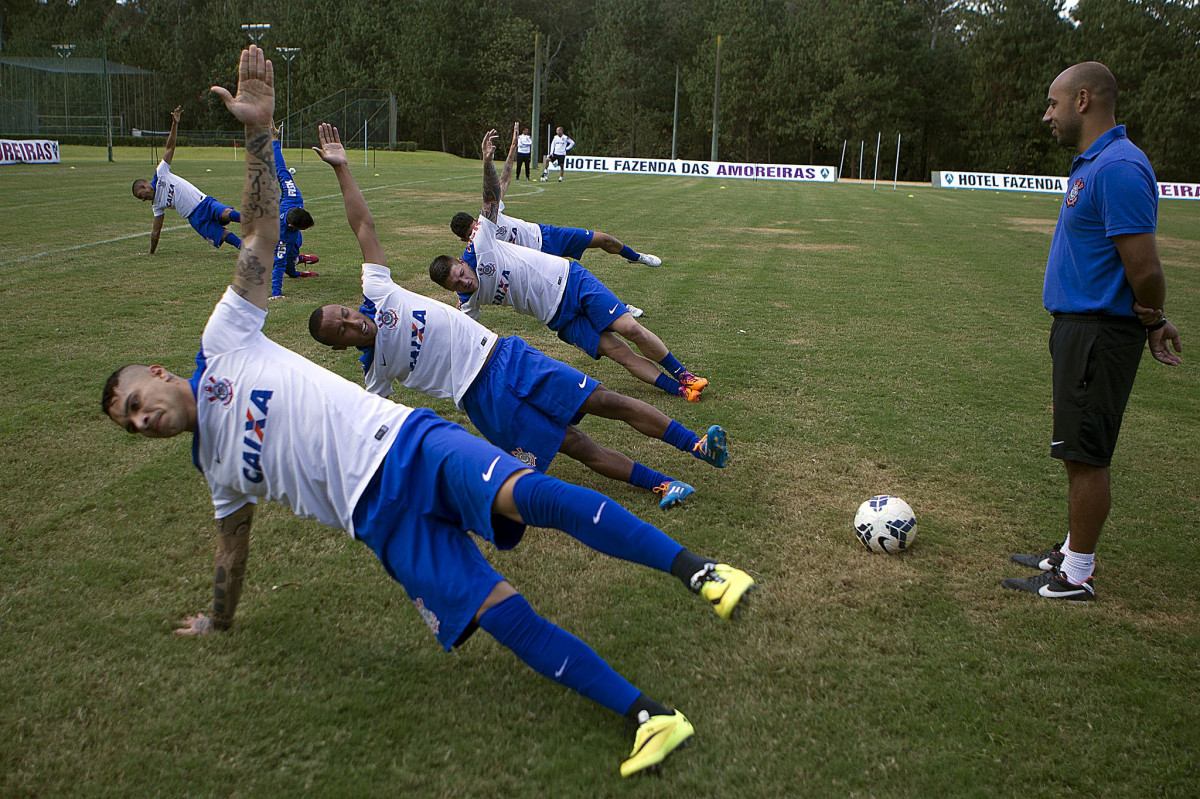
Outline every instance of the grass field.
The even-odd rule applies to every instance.
[[[616,769],[633,739],[620,718],[537,676],[484,634],[447,656],[369,551],[343,534],[264,505],[257,515],[246,589],[232,631],[196,641],[170,634],[179,618],[210,606],[214,536],[206,484],[190,463],[190,436],[155,442],[124,434],[99,412],[100,387],[114,367],[136,359],[190,375],[202,326],[234,271],[235,251],[211,249],[171,211],[157,255],[147,256],[150,207],[131,198],[129,182],[152,171],[147,152],[66,148],[62,166],[0,167],[0,465],[0,795],[7,796],[796,796],[1195,796],[1200,789],[1200,560],[1193,532],[1200,514],[1200,383],[1193,349],[1200,341],[1200,202],[1162,201],[1158,241],[1168,280],[1168,313],[1184,335],[1185,365],[1168,370],[1145,355],[1114,462],[1114,509],[1101,542],[1095,604],[1063,607],[1000,588],[1000,578],[1029,574],[1006,555],[1043,549],[1065,533],[1066,475],[1049,456],[1049,317],[1040,306],[1042,275],[1058,205],[1057,196],[657,177],[569,175],[565,183],[513,185],[508,210],[526,219],[601,229],[665,261],[654,270],[591,251],[583,262],[624,299],[646,309],[645,323],[712,385],[698,405],[669,399],[609,362],[590,362],[533,320],[493,307],[481,321],[586,370],[612,388],[647,400],[696,430],[718,422],[729,430],[733,463],[718,472],[605,419],[582,423],[595,439],[697,486],[686,508],[661,514],[648,494],[600,478],[562,457],[550,473],[604,491],[690,548],[748,569],[762,585],[740,623],[724,623],[669,576],[596,556],[564,535],[533,529],[515,552],[487,555],[544,616],[581,637],[646,693],[681,708],[697,726],[696,744],[672,757],[661,777],[622,781]],[[368,167],[351,154],[396,278],[418,292],[439,293],[425,273],[433,255],[457,251],[447,221],[456,210],[478,210],[480,165],[437,154],[382,154]],[[320,254],[319,279],[287,282],[288,299],[271,304],[267,335],[353,380],[361,376],[355,358],[317,346],[305,325],[314,305],[359,297],[359,257],[331,171],[311,154],[287,153],[317,223],[303,249]],[[868,554],[850,533],[861,500],[883,491],[907,498],[921,523],[914,550],[900,558]],[[229,150],[180,150],[175,170],[226,203],[238,204],[243,166]],[[394,397],[467,422],[451,405],[402,390]]]

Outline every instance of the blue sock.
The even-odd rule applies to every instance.
[[[637,261],[641,255],[626,245],[623,245],[622,249],[619,254],[622,257],[630,261]]]
[[[670,375],[677,377],[681,374],[686,371],[685,367],[669,352],[659,363]]]
[[[642,488],[646,490],[651,490],[664,482],[671,482],[672,478],[651,469],[635,461],[629,478],[628,483],[636,487]]]
[[[223,238],[225,242],[230,244],[240,250],[241,248],[241,239],[231,232],[230,231],[226,231]]]
[[[660,373],[655,381],[655,386],[666,393],[674,396],[679,394],[680,385],[678,381],[666,374]]]
[[[699,436],[675,420],[671,420],[669,425],[661,440],[684,452],[692,452],[694,446],[699,440]]]
[[[487,610],[478,620],[479,626],[538,673],[577,692],[583,696],[623,716],[639,697],[640,691],[627,681],[584,642],[541,617],[535,612],[524,597],[518,594],[510,597]]]
[[[671,564],[683,547],[655,527],[643,521],[614,501],[595,491],[561,481],[537,472],[521,476],[513,486],[513,498],[519,513],[527,525],[561,530],[595,551],[669,573]]]
[[[239,211],[231,209],[230,214],[230,218],[231,222],[241,223],[241,215]]]

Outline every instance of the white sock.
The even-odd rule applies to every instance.
[[[1081,584],[1093,575],[1095,554],[1082,554],[1073,552],[1065,546],[1063,550],[1064,560],[1060,569],[1067,580],[1074,584]]]
[[[1068,530],[1067,535],[1060,549],[1060,551],[1064,552],[1069,549],[1070,541],[1070,534]]]

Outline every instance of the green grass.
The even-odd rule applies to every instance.
[[[1065,475],[1049,450],[1049,318],[1040,305],[1041,278],[1059,200],[1053,196],[652,177],[570,175],[564,184],[515,184],[508,208],[525,219],[598,228],[665,260],[656,270],[590,252],[584,263],[623,298],[648,310],[644,320],[688,366],[713,381],[699,405],[669,399],[608,362],[590,362],[532,320],[491,308],[482,321],[585,369],[614,389],[648,400],[694,429],[724,424],[735,459],[720,473],[605,419],[581,425],[598,440],[698,487],[686,508],[662,515],[647,494],[599,478],[564,457],[551,473],[606,492],[692,549],[748,568],[763,585],[740,624],[724,623],[667,576],[597,556],[563,535],[536,529],[515,552],[488,556],[543,615],[581,637],[649,695],[682,708],[697,726],[696,744],[672,758],[662,778],[621,781],[616,768],[632,740],[618,717],[535,675],[484,634],[448,657],[370,553],[345,535],[264,505],[256,521],[247,587],[232,631],[198,641],[171,636],[175,621],[210,604],[213,532],[207,487],[190,463],[190,437],[155,442],[127,436],[99,414],[100,388],[113,367],[137,359],[189,374],[203,324],[235,268],[232,249],[212,250],[171,212],[156,256],[146,256],[149,207],[131,198],[129,183],[153,169],[146,152],[65,148],[63,166],[0,168],[0,412],[0,474],[0,795],[629,796],[1193,796],[1200,782],[1199,592],[1195,524],[1200,504],[1200,392],[1193,355],[1175,370],[1144,359],[1114,462],[1114,508],[1100,545],[1097,603],[1063,608],[1000,589],[999,579],[1023,572],[1005,557],[1058,541],[1065,528]],[[396,278],[417,291],[437,293],[425,274],[432,255],[456,251],[448,217],[478,207],[479,164],[434,154],[380,154],[372,167],[351,153]],[[266,323],[269,336],[354,380],[361,374],[353,357],[318,347],[305,330],[312,306],[357,299],[360,261],[330,169],[295,150],[288,158],[317,222],[304,249],[321,255],[318,280],[290,281]],[[1158,229],[1172,318],[1192,348],[1200,328],[1200,203],[1163,201]],[[915,549],[899,559],[867,554],[851,535],[857,503],[879,491],[904,496],[921,522]],[[182,149],[175,168],[221,201],[238,204],[243,166],[231,151]],[[402,391],[395,398],[466,421],[451,405]]]

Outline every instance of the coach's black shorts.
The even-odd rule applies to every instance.
[[[1147,337],[1144,329],[1136,318],[1072,314],[1055,314],[1048,346],[1052,357],[1053,429],[1050,455],[1056,458],[1104,467],[1109,466],[1114,451],[1125,407],[1130,394]]]

